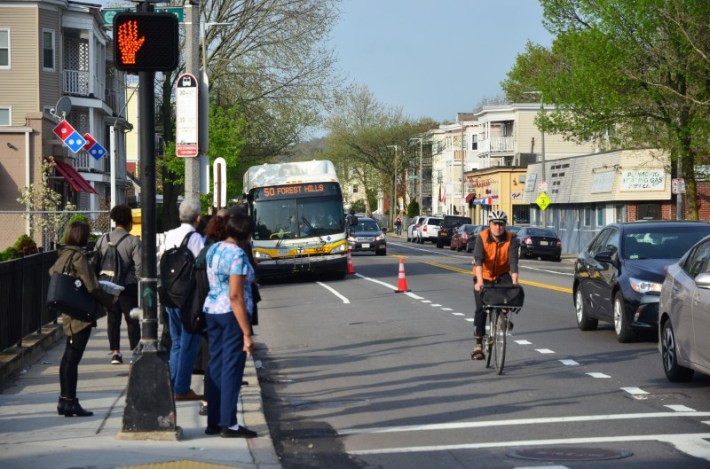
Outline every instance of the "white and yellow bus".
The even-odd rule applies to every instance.
[[[341,188],[332,162],[325,160],[314,160],[305,162],[293,162],[278,164],[266,164],[250,167],[244,175],[244,190],[254,224],[253,245],[254,256],[258,263],[257,274],[260,278],[288,276],[301,272],[326,273],[335,278],[343,278],[347,271],[347,241]]]

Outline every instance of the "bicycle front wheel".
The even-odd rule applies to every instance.
[[[501,313],[497,315],[497,325],[494,336],[493,334],[494,342],[495,368],[498,375],[502,374],[505,362],[507,333],[508,327],[508,319],[507,314]]]
[[[484,338],[484,349],[486,357],[486,368],[490,368],[491,364],[496,327],[498,314],[497,310],[493,309],[488,311],[487,318],[487,332]]]

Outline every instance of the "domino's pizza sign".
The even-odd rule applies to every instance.
[[[72,152],[76,153],[83,149],[97,160],[106,155],[107,151],[102,145],[95,140],[91,134],[85,132],[84,137],[76,131],[65,119],[52,130]]]

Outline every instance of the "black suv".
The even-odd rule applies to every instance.
[[[451,238],[456,228],[462,224],[471,224],[471,218],[462,216],[456,216],[446,215],[443,219],[436,241],[436,246],[439,248],[450,245]]]

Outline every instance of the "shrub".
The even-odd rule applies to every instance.
[[[0,253],[0,262],[15,259],[22,257],[22,253],[16,248],[14,247],[10,247],[5,250],[1,252]]]
[[[90,224],[90,219],[84,214],[74,214],[68,221],[65,226],[64,229],[62,236],[60,239],[60,242],[63,243],[66,236],[68,230],[72,223],[75,222],[79,221],[84,222]]]
[[[22,234],[17,240],[13,246],[14,249],[21,253],[26,255],[30,254],[34,254],[38,252],[38,248],[36,242],[32,238],[25,234]]]

